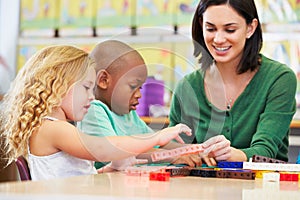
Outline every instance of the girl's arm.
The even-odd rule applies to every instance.
[[[179,135],[180,133],[184,133],[191,136],[191,132],[190,128],[183,124],[179,124],[173,127],[166,128],[158,132],[154,133],[140,135],[124,136],[115,136],[103,137],[91,136],[80,132],[77,128],[70,124],[66,122],[60,121],[55,121],[51,127],[52,137],[51,135],[51,140],[54,147],[69,154],[80,158],[98,161],[109,161],[122,159],[145,152],[153,148],[153,146],[159,145],[162,146],[166,144],[170,141],[174,139],[183,144],[183,142]]]

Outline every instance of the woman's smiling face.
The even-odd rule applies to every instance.
[[[249,29],[251,26],[246,24],[245,19],[241,16],[231,7],[225,4],[223,5],[211,6],[207,8],[203,15],[203,34],[206,46],[216,62],[222,63],[226,63],[230,62],[239,63],[242,56],[246,40],[249,36]]]

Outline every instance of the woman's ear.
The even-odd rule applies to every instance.
[[[247,36],[246,36],[248,40],[251,36],[252,36],[256,29],[258,25],[258,21],[255,17],[255,19],[253,19],[251,23],[248,25],[247,32]]]
[[[111,79],[111,77],[109,73],[105,70],[101,70],[97,73],[96,82],[97,86],[101,88],[102,89],[107,89],[110,83]]]

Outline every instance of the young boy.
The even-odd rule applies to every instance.
[[[126,135],[150,133],[154,131],[149,127],[140,119],[135,110],[138,103],[138,99],[141,98],[140,88],[147,78],[147,69],[143,59],[138,52],[126,44],[115,40],[108,40],[97,45],[91,53],[91,55],[96,61],[96,67],[97,77],[95,91],[95,100],[92,102],[88,112],[83,121],[78,123],[77,126],[82,130],[91,135],[102,136],[115,135],[119,136]],[[102,167],[105,163],[95,163],[96,168]]]
[[[109,40],[98,44],[91,53],[91,57],[95,58],[97,77],[95,91],[95,100],[92,102],[87,114],[81,122],[76,125],[84,132],[91,135],[101,136],[116,135],[120,136],[122,135],[143,134],[153,132],[139,117],[136,112],[136,107],[138,104],[138,100],[141,96],[140,88],[141,88],[147,77],[147,68],[141,55],[131,47],[124,43],[114,40]],[[121,165],[129,165],[138,163],[140,161],[134,158],[130,158],[119,163],[113,162],[114,166],[111,167],[120,169]],[[193,163],[199,164],[202,161],[198,155],[193,157]],[[96,168],[100,168],[104,165],[100,163],[95,163]],[[177,144],[173,144],[171,148],[178,147]],[[192,161],[184,161],[188,163]]]

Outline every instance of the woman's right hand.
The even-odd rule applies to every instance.
[[[209,139],[203,143],[202,144],[203,149],[204,147],[203,157],[205,162],[209,165],[214,163],[213,159],[216,161],[225,161],[238,162],[242,162],[247,161],[247,157],[245,153],[242,150],[232,147],[230,141],[223,136],[223,135],[219,135]]]
[[[170,142],[170,141],[174,139],[178,141],[178,142],[183,144],[184,142],[180,136],[179,135],[180,133],[184,133],[189,136],[193,135],[192,134],[191,130],[187,125],[183,124],[177,124],[176,126],[170,127],[163,129],[162,130],[157,132],[159,138],[158,145],[163,146]]]
[[[230,159],[231,155],[231,149],[232,149],[230,145],[231,144],[229,140],[224,137],[226,136],[220,135],[213,137],[202,143],[202,147],[204,148],[203,156],[206,157],[212,157],[217,161]],[[207,159],[205,162],[208,161]]]

